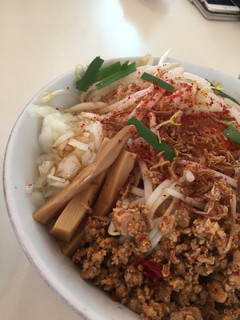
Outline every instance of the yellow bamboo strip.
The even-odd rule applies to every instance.
[[[123,186],[127,179],[134,166],[136,155],[137,154],[129,152],[126,150],[122,150],[118,158],[109,169],[107,173],[105,181],[100,194],[93,208],[92,216],[105,216],[110,213],[119,193],[119,188]]]
[[[33,213],[33,218],[42,223],[48,223],[58,217],[61,211],[74,196],[80,192],[96,177],[101,173],[107,169],[116,159],[127,141],[131,136],[131,132],[135,131],[134,126],[126,126],[118,132],[107,144],[99,155],[96,162],[84,168],[70,184]]]
[[[72,256],[80,246],[81,245],[81,241],[85,233],[85,226],[87,222],[88,218],[88,214],[87,214],[74,234],[70,241],[66,242],[68,241],[59,240],[58,242],[61,249],[64,255],[68,256]]]
[[[73,235],[75,231],[80,224],[96,198],[105,176],[105,173],[102,173],[92,182],[87,186],[87,188],[72,198],[58,218],[55,223],[50,232],[54,236],[65,241],[69,241]]]

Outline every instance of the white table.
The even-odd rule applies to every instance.
[[[106,59],[112,57],[142,55],[149,53],[153,55],[162,55],[168,48],[172,47],[171,57],[199,63],[219,70],[236,77],[240,74],[240,22],[207,21],[188,0],[38,0],[0,0],[0,109],[1,117],[0,135],[1,169],[5,148],[10,131],[19,114],[32,95],[44,85],[59,75],[75,67],[77,63],[89,63],[97,54]],[[43,320],[47,319],[56,320],[67,320],[81,319],[73,312],[51,291],[37,274],[24,255],[14,235],[9,222],[1,191],[0,238],[0,320]]]

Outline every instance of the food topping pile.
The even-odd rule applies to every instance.
[[[215,319],[225,320],[238,319],[240,310],[240,103],[225,93],[224,89],[196,75],[186,72],[182,66],[175,62],[166,62],[166,54],[158,62],[147,55],[137,67],[135,62],[118,62],[102,67],[103,61],[99,56],[81,73],[76,68],[78,94],[65,89],[43,95],[41,105],[31,105],[31,115],[43,117],[43,124],[39,138],[42,152],[38,160],[40,176],[31,191],[39,205],[33,215],[36,220],[47,225],[50,233],[56,238],[64,254],[69,256],[80,269],[82,278],[91,280],[93,284],[110,293],[112,300],[120,302],[139,314],[142,320],[168,319],[172,320]],[[72,107],[59,111],[49,105],[56,94],[71,94],[79,101]]]

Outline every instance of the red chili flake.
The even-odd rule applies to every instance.
[[[194,260],[197,258],[194,256],[192,256],[191,259]]]
[[[114,290],[111,292],[112,300],[115,302],[119,301],[119,299],[117,295],[115,290]]]
[[[220,211],[218,207],[217,208],[216,206],[215,211],[217,214],[221,212]],[[226,178],[226,180],[227,180],[227,179]]]
[[[201,252],[206,252],[207,250],[208,249],[204,246],[201,246]]]
[[[207,114],[202,112],[198,113],[200,114],[182,114],[181,119],[182,127],[185,128],[192,125],[196,125],[203,136],[206,137],[210,138],[214,136],[218,136],[219,141],[222,146],[227,149],[231,151],[233,151],[237,149],[237,145],[236,147],[229,139],[225,139],[225,138],[222,134],[226,128],[226,126],[222,123],[218,122],[215,117],[219,118],[219,115],[217,113],[211,112]],[[220,113],[221,118],[225,118],[229,116],[229,112],[228,111],[223,109],[223,112]],[[206,125],[202,126],[202,124],[203,123]]]
[[[163,279],[165,278],[162,273],[162,265],[158,263],[152,261],[141,259],[137,259],[133,264],[137,271],[141,272],[144,275],[153,279],[153,285],[161,279]]]
[[[118,210],[117,215],[120,216],[121,214],[120,210],[119,212]]]
[[[118,139],[118,143],[121,143],[121,139]]]
[[[217,292],[219,291],[217,287],[215,287],[214,290],[215,293],[219,293]]]
[[[28,187],[31,187],[32,185],[33,184],[28,184]]]

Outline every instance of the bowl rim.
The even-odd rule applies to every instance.
[[[36,255],[32,253],[28,246],[27,242],[21,240],[24,238],[22,233],[18,226],[14,217],[17,214],[11,210],[11,191],[8,184],[8,171],[9,173],[8,163],[9,151],[12,147],[12,140],[14,136],[17,131],[19,125],[22,118],[27,111],[28,106],[34,101],[36,97],[39,97],[42,92],[50,86],[61,79],[65,77],[69,77],[74,74],[74,70],[72,69],[60,75],[46,84],[35,94],[31,97],[22,110],[18,116],[10,132],[5,149],[3,161],[2,175],[3,193],[7,212],[10,222],[12,228],[15,236],[19,244],[25,255],[34,269],[40,277],[53,292],[72,310],[77,314],[81,316],[85,320],[90,320],[95,319],[84,313],[72,303],[68,300],[57,285],[50,280],[46,273],[42,271],[37,262]]]

